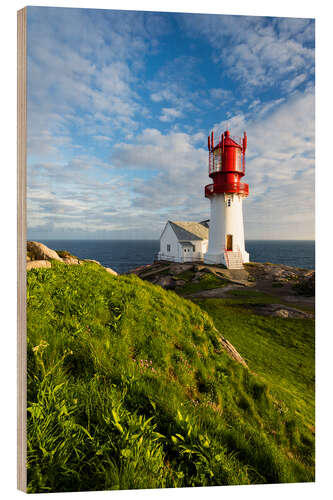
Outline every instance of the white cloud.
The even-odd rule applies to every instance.
[[[220,88],[213,88],[211,89],[210,90],[210,98],[214,101],[214,105],[216,105],[216,101],[223,100],[223,101],[226,100],[230,101],[230,100],[232,97],[232,92],[229,90],[224,89]]]
[[[156,37],[168,28],[168,20],[157,14],[109,12],[107,17],[101,10],[38,8],[31,7],[29,11],[28,62],[28,85],[29,93],[28,106],[29,154],[62,154],[62,145],[72,143],[73,129],[82,136],[114,136],[116,130],[123,132],[137,129],[138,114],[147,115],[147,109],[142,105],[136,91],[137,83],[137,72],[141,70],[146,55],[152,48],[156,49],[157,41]],[[155,24],[151,28],[147,23],[148,19]]]
[[[295,89],[303,83],[307,79],[307,75],[303,73],[298,75],[297,76],[289,81],[284,82],[284,83],[283,87],[290,92]]]
[[[197,69],[199,59],[195,57],[177,57],[162,65],[152,80],[142,82],[141,73],[150,52],[157,56],[157,35],[171,28],[162,16],[144,13],[120,14],[112,22],[97,11],[90,15],[82,10],[52,9],[52,22],[31,16],[29,71],[28,139],[29,143],[29,229],[91,235],[100,230],[117,234],[141,230],[145,236],[157,237],[167,218],[198,220],[209,216],[209,202],[204,197],[204,185],[210,182],[207,172],[207,136],[202,130],[202,115],[227,101],[232,104],[228,118],[213,127],[221,133],[228,127],[235,136],[247,130],[249,141],[247,159],[247,178],[250,185],[250,196],[245,205],[247,237],[258,237],[270,234],[313,234],[314,109],[313,84],[306,80],[313,70],[313,50],[306,44],[312,40],[312,24],[306,21],[266,24],[263,18],[241,18],[233,16],[187,16],[191,35],[203,34],[210,43],[216,65],[226,71],[236,85],[233,91],[228,91],[217,81],[212,89]],[[238,80],[251,89],[269,85],[277,86],[290,95],[268,100],[241,92],[236,96]],[[152,106],[151,111],[140,94],[143,88]],[[186,113],[192,113],[193,118],[185,123]],[[307,89],[305,95],[298,92],[302,85]],[[153,120],[149,128],[143,118]],[[247,98],[248,112],[242,111]],[[159,120],[164,132],[157,130]],[[100,159],[107,157],[110,148],[110,161]]]
[[[96,135],[92,137],[97,141],[107,142],[110,141],[110,137],[101,135]]]
[[[194,16],[183,16],[183,21],[188,34],[199,33],[207,38],[212,47],[211,57],[215,63],[233,79],[243,84],[243,90],[248,92],[253,88],[272,86],[276,85],[276,81],[289,79],[291,75],[306,71],[309,76],[314,71],[314,49],[305,44],[314,42],[313,24],[311,20],[287,19],[269,25],[264,17],[244,16],[220,16],[196,15]]]
[[[239,134],[246,128],[248,134],[247,171],[245,179],[250,185],[250,196],[245,203],[247,238],[314,238],[314,96],[310,94],[303,95],[299,94],[282,103],[277,104],[262,118],[246,123],[243,115],[238,115],[230,119],[232,133]],[[210,182],[207,173],[207,152],[203,148],[195,149],[192,136],[184,134],[179,134],[164,136],[155,130],[145,132],[135,145],[118,145],[117,164],[130,164],[137,167],[153,168],[156,174],[149,182],[139,181],[135,182],[135,191],[139,196],[135,203],[145,210],[164,211],[166,219],[172,216],[193,220],[207,217],[209,205],[203,195],[203,186]],[[218,127],[223,130],[224,122]]]
[[[209,202],[204,197],[204,185],[210,183],[207,170],[208,155],[205,135],[201,132],[194,135],[172,131],[163,135],[158,129],[146,129],[131,142],[118,143],[114,150],[110,165],[99,163],[98,159],[79,157],[70,164],[35,165],[34,174],[29,177],[32,184],[30,188],[29,223],[36,229],[48,220],[55,231],[81,231],[91,235],[97,230],[121,235],[141,230],[146,237],[157,237],[167,219],[177,219],[199,220],[209,216]],[[250,186],[250,195],[244,206],[246,238],[313,238],[314,224],[314,96],[309,93],[296,95],[275,107],[261,119],[246,122],[243,115],[237,115],[231,118],[231,132],[237,134],[243,131],[245,124],[248,135],[247,167],[245,180]],[[100,181],[96,181],[96,163],[104,173]],[[135,174],[136,169],[147,173],[139,176]],[[94,181],[89,175],[90,170],[94,175]]]
[[[182,113],[178,110],[174,108],[163,108],[162,111],[162,115],[159,117],[160,121],[166,122],[170,122],[182,116]]]

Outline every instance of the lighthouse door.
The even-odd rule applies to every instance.
[[[232,243],[232,239],[233,239],[232,235],[228,234],[227,236],[226,234],[226,250],[228,251],[232,251],[233,248]]]

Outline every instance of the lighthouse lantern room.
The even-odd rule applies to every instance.
[[[245,174],[245,153],[247,145],[247,137],[245,131],[242,139],[230,136],[228,129],[220,137],[218,143],[214,146],[214,131],[208,138],[209,162],[209,175],[214,183],[205,186],[205,197],[210,198],[211,208],[208,249],[203,262],[211,264],[223,264],[232,269],[242,268],[244,263],[249,262],[249,255],[245,249],[242,203],[244,198],[248,197],[249,185],[240,181]]]

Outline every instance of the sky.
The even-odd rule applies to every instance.
[[[245,129],[248,137],[245,182],[249,183],[250,193],[243,205],[246,239],[314,239],[315,98],[314,93],[315,62],[314,19],[169,13],[38,7],[28,7],[28,174],[27,205],[28,239],[158,239],[167,220],[199,221],[209,218],[210,202],[204,196],[204,185],[209,184],[207,138],[212,129],[218,135],[228,128],[232,135],[241,135]]]

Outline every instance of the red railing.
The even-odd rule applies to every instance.
[[[247,183],[237,182],[231,183],[233,182],[223,182],[225,183],[214,185],[216,184],[210,184],[205,186],[205,197],[209,197],[214,194],[233,193],[239,194],[243,196],[248,196],[249,192],[249,187]]]

